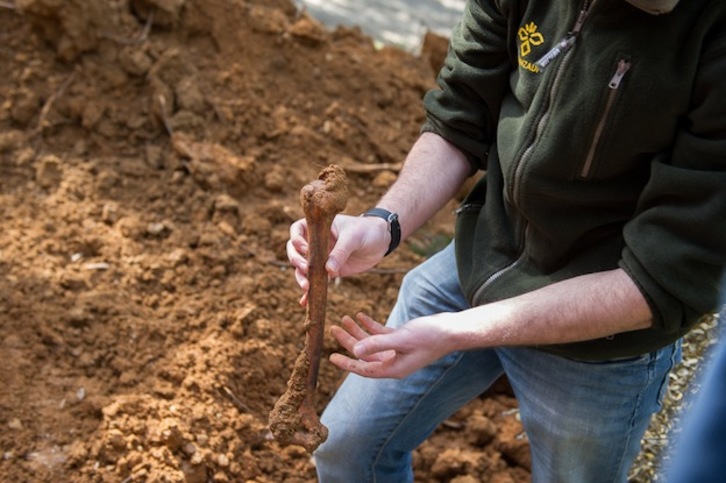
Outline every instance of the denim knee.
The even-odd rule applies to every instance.
[[[346,403],[337,408],[334,399],[331,406],[327,407],[322,419],[323,423],[329,428],[329,434],[327,439],[315,452],[313,456],[320,483],[328,482],[359,481],[371,481],[371,469],[376,443],[376,435],[373,430],[377,427],[373,424],[357,424],[354,417],[348,420],[340,420],[336,415],[340,416]]]

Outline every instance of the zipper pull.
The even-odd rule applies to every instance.
[[[541,70],[543,69],[556,58],[563,53],[570,49],[575,42],[581,30],[588,13],[591,3],[587,1],[580,11],[572,30],[568,32],[567,36],[556,45],[534,64],[536,66]]]
[[[623,59],[620,59],[616,71],[610,81],[608,87],[613,90],[618,89],[623,78],[628,71],[631,65],[631,63]]]
[[[479,210],[483,207],[483,203],[468,203],[462,205],[456,209],[452,211],[453,214],[458,216],[460,214]]]
[[[576,39],[576,35],[570,33],[570,34],[548,51],[543,57],[536,61],[534,65],[541,69],[543,69],[561,54],[569,50],[574,43]]]

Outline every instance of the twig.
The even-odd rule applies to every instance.
[[[229,398],[232,403],[240,412],[247,413],[252,413],[248,406],[241,401],[236,396],[228,387],[224,385],[220,385],[219,389],[222,394]]]
[[[123,45],[137,45],[143,43],[147,39],[151,29],[153,23],[154,15],[155,11],[151,11],[141,32],[134,38],[128,39],[109,34],[102,33],[101,36],[108,39]]]
[[[383,275],[398,274],[402,274],[406,273],[411,269],[405,268],[394,268],[390,269],[376,268],[372,268],[367,271],[367,273],[381,274]]]
[[[169,136],[171,137],[174,135],[174,131],[166,113],[166,99],[163,94],[159,94],[158,99],[160,107],[160,112],[164,126]]]
[[[33,134],[40,134],[46,126],[46,119],[55,101],[59,98],[75,79],[77,72],[73,72],[63,83],[46,101],[40,113],[38,124]]]
[[[252,257],[260,260],[264,263],[270,264],[274,266],[285,268],[290,268],[291,266],[289,262],[284,262],[277,259],[273,257],[265,257],[261,256],[254,250],[246,244],[240,244],[240,248],[244,250]]]
[[[379,163],[375,164],[353,163],[348,163],[340,165],[347,171],[354,173],[370,173],[378,171],[388,170],[397,172],[401,170],[403,163]]]

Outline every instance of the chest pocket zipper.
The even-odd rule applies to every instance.
[[[591,173],[595,156],[603,134],[622,83],[624,77],[631,67],[631,62],[621,58],[618,62],[616,70],[609,82],[608,87],[609,91],[606,102],[605,108],[596,126],[595,132],[587,155],[578,176],[583,179],[589,177]]]

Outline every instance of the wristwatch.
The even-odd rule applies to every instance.
[[[381,208],[371,208],[360,216],[367,217],[377,217],[388,221],[391,238],[388,249],[384,256],[386,256],[393,252],[398,246],[401,240],[401,230],[397,214]]]

